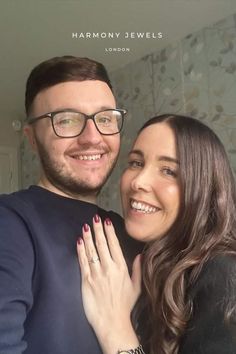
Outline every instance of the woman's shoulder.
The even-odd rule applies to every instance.
[[[220,277],[224,278],[224,275],[229,275],[232,273],[236,274],[236,253],[230,252],[226,253],[223,253],[215,255],[215,256],[207,261],[203,267],[203,268],[200,274],[200,277],[216,276],[217,278]]]
[[[202,269],[196,282],[193,286],[191,293],[193,298],[198,297],[205,299],[206,294],[209,301],[213,299],[218,302],[222,300],[222,298],[226,299],[226,298],[234,296],[236,300],[236,254],[230,253],[223,253],[215,256],[211,259],[206,262]]]
[[[223,253],[218,255],[206,262],[201,271],[197,280],[194,284],[190,292],[192,300],[192,313],[186,329],[185,334],[182,339],[179,353],[184,354],[192,353],[219,354],[231,354],[236,353],[236,310],[235,306],[236,302],[236,255]]]
[[[227,272],[232,270],[236,268],[236,252],[229,252],[227,253],[220,253],[216,255],[207,262],[206,261],[205,270],[206,272],[213,271],[220,271]]]

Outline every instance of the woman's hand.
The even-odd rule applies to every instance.
[[[105,237],[102,224],[98,215],[96,215],[93,220],[96,248],[92,238],[90,228],[86,223],[83,228],[83,239],[79,238],[77,247],[82,279],[82,296],[85,313],[89,322],[93,327],[98,338],[105,353],[111,353],[120,348],[134,348],[138,345],[138,341],[132,326],[130,318],[131,311],[139,296],[141,291],[141,268],[140,255],[136,256],[133,266],[132,276],[130,277],[121,249],[112,224],[110,220],[106,219],[104,225],[106,237]]]

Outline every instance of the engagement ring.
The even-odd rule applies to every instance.
[[[99,261],[100,261],[99,257],[93,257],[87,262],[91,263],[95,263]]]

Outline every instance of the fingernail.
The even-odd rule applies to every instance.
[[[87,232],[89,231],[89,225],[88,224],[84,224],[83,227],[84,231]]]
[[[106,218],[105,221],[106,225],[111,225],[111,220],[108,218]]]
[[[100,218],[98,214],[97,213],[94,217],[94,219],[95,223],[99,223],[100,219]]]
[[[77,241],[78,244],[81,245],[83,241],[83,240],[80,236]]]

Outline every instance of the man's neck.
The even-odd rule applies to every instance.
[[[41,178],[39,181],[38,186],[39,186],[48,190],[51,192],[67,198],[74,199],[87,202],[94,204],[97,204],[97,199],[95,195],[87,195],[73,194],[62,190],[53,185],[48,181]]]

